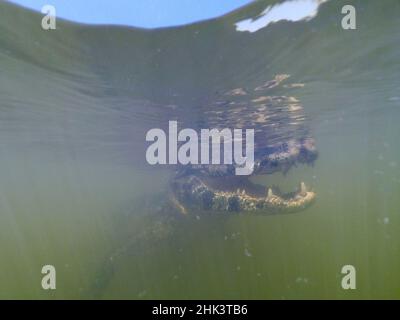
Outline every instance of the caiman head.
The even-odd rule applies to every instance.
[[[286,173],[289,169],[300,164],[313,165],[318,155],[314,140],[311,136],[306,125],[304,110],[298,99],[292,96],[284,95],[268,95],[263,93],[268,90],[272,91],[288,78],[288,75],[278,75],[273,79],[252,90],[241,88],[237,88],[225,93],[222,98],[207,104],[203,109],[207,125],[211,128],[249,128],[254,129],[254,160],[251,175],[247,176],[236,175],[237,164],[212,164],[188,165],[180,167],[171,184],[173,202],[184,212],[194,210],[220,212],[254,212],[265,213],[294,212],[304,209],[313,203],[316,197],[316,193],[306,186],[305,182],[300,182],[296,191],[288,193],[282,193],[278,188],[256,184],[250,181],[251,176],[260,175],[266,175],[278,172]],[[300,89],[304,84],[293,83],[283,87],[287,89]]]

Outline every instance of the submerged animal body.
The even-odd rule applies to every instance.
[[[269,174],[280,171],[286,173],[290,168],[299,164],[313,164],[318,156],[314,140],[309,133],[303,108],[299,100],[293,96],[283,95],[273,95],[279,88],[282,82],[288,79],[289,75],[281,74],[254,89],[237,88],[230,90],[218,99],[207,104],[203,109],[204,118],[202,122],[209,127],[221,130],[225,128],[254,129],[254,165],[251,176]],[[229,212],[256,212],[268,214],[284,212],[294,212],[304,209],[313,203],[316,197],[316,193],[308,188],[304,182],[299,183],[298,189],[294,192],[283,194],[278,189],[271,187],[265,187],[251,182],[248,176],[235,176],[236,164],[189,164],[180,167],[171,182],[172,201],[179,210],[185,213],[192,211]],[[284,89],[296,89],[301,88],[305,85],[296,83],[283,85]]]

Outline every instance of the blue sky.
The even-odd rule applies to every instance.
[[[57,16],[70,20],[87,23],[108,24],[119,24],[149,28],[169,26],[186,24],[192,22],[219,16],[251,2],[251,0],[9,0],[9,1],[40,11],[45,4],[56,6]]]

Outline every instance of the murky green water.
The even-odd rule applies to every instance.
[[[399,144],[400,94],[400,7],[397,0],[373,1],[351,1],[357,8],[357,31],[344,31],[340,26],[340,9],[346,2],[332,0],[321,6],[318,16],[307,22],[280,22],[253,33],[237,32],[233,23],[261,12],[272,1],[261,1],[219,19],[180,28],[148,31],[118,27],[92,27],[58,21],[57,31],[40,30],[40,16],[2,2],[0,9],[0,298],[125,298],[132,299],[177,298],[301,299],[308,298],[400,298],[400,151]],[[153,168],[145,163],[145,134],[149,128],[165,126],[167,121],[178,118],[192,124],[201,119],[203,107],[216,93],[239,87],[252,88],[272,78],[277,74],[290,74],[292,83],[304,83],[305,87],[289,92],[300,100],[307,117],[307,126],[317,142],[320,156],[313,167],[297,167],[287,173],[255,178],[266,183],[275,183],[289,189],[303,179],[317,191],[318,200],[311,208],[297,214],[272,216],[248,215],[186,217],[164,210],[171,168]],[[53,264],[57,271],[57,290],[48,292],[41,289],[41,266]],[[341,288],[341,267],[348,264],[355,265],[357,272],[357,289],[346,291]],[[285,88],[275,94],[288,94]]]

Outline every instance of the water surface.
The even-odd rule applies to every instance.
[[[400,170],[399,126],[400,112],[400,21],[398,1],[351,1],[357,8],[357,30],[346,31],[341,28],[341,7],[348,2],[332,0],[322,4],[315,18],[305,21],[279,21],[252,33],[236,31],[235,23],[259,15],[275,1],[260,1],[224,17],[183,27],[150,31],[120,27],[80,25],[59,21],[56,31],[41,31],[39,15],[3,2],[0,6],[0,267],[0,298],[120,298],[135,299],[176,298],[288,299],[321,298],[398,298],[400,293],[400,223],[399,212]],[[254,88],[278,74],[290,74],[290,82],[305,84],[302,88],[277,88],[272,94],[296,96],[304,107],[308,129],[317,142],[320,156],[313,167],[298,167],[284,174],[255,178],[260,182],[279,185],[291,190],[301,179],[316,189],[319,199],[311,208],[297,214],[272,216],[248,215],[185,217],[164,210],[172,168],[153,168],[145,162],[145,133],[151,128],[167,126],[168,120],[178,120],[193,126],[204,126],[204,110],[222,93],[235,88]],[[41,289],[41,266],[51,264],[57,268],[57,290],[50,292]],[[346,291],[341,288],[341,267],[349,263],[357,268],[357,290]]]

